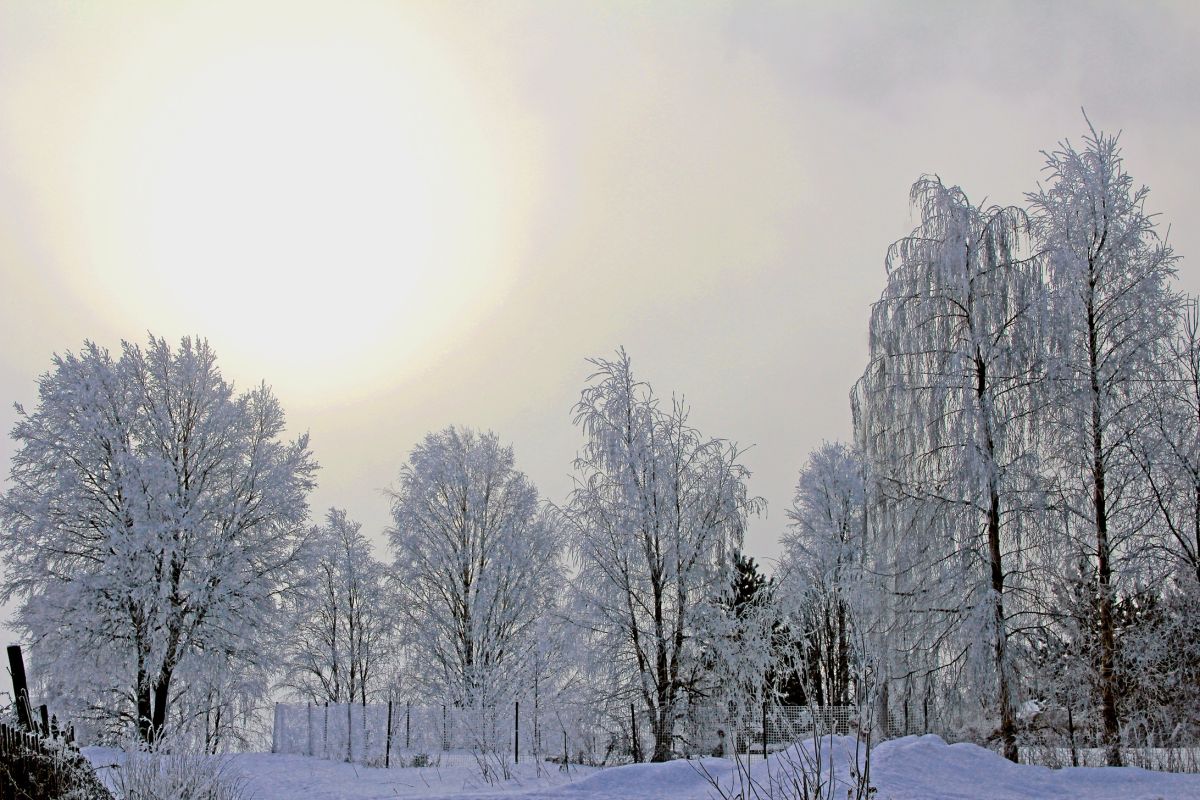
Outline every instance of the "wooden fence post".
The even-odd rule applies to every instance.
[[[411,718],[411,702],[406,702],[406,714],[405,737],[405,750],[407,751],[411,749],[411,739],[410,734],[411,728],[410,724]]]
[[[519,763],[519,701],[514,701],[514,763]]]
[[[14,691],[14,701],[17,705],[18,721],[24,730],[32,730],[33,726],[26,677],[20,645],[8,645],[7,650]]]

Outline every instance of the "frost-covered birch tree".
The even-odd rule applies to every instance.
[[[501,444],[496,434],[452,427],[429,435],[411,451],[393,495],[393,526],[388,533],[395,561],[393,575],[404,634],[410,649],[409,667],[417,684],[460,706],[488,707],[526,687],[520,684],[540,653],[536,633],[553,609],[562,588],[562,537],[540,504],[537,491],[526,475],[515,468],[512,448]]]
[[[185,338],[173,350],[165,340],[151,337],[145,349],[125,342],[119,359],[89,341],[80,353],[54,356],[52,369],[38,379],[38,406],[30,413],[18,406],[10,489],[0,499],[0,546],[8,578],[3,597],[22,600],[14,622],[30,641],[38,668],[58,686],[84,688],[88,694],[61,698],[62,704],[87,714],[115,715],[132,723],[143,740],[151,744],[164,735],[178,696],[177,676],[202,670],[206,654],[220,653],[226,662],[255,664],[266,649],[256,638],[267,631],[305,542],[306,499],[316,468],[305,436],[286,442],[282,407],[266,385],[238,394],[222,377],[208,343]]]
[[[364,704],[381,690],[394,620],[392,594],[386,584],[386,568],[373,557],[371,544],[361,532],[361,524],[350,519],[344,509],[330,508],[324,524],[313,530],[311,549],[302,569],[304,578],[287,602],[291,627],[284,648],[285,682],[302,696],[316,702],[359,702]]]
[[[739,462],[740,451],[726,441],[705,437],[688,423],[688,409],[680,399],[663,406],[648,384],[635,380],[629,358],[622,349],[615,359],[592,359],[595,369],[575,408],[575,421],[585,435],[585,445],[576,460],[575,487],[564,510],[572,549],[579,566],[574,609],[586,633],[594,661],[612,696],[641,704],[650,718],[655,742],[651,760],[662,761],[671,757],[673,730],[682,699],[701,677],[702,649],[695,640],[697,624],[728,585],[731,556],[742,544],[748,514],[757,512],[762,502],[747,493],[748,470]]]
[[[793,617],[792,628],[804,644],[805,691],[817,704],[848,705],[852,702],[857,675],[856,664],[852,663],[854,618],[870,590],[864,570],[865,496],[862,461],[854,449],[840,442],[826,443],[811,453],[799,477],[789,515],[789,528],[782,538],[783,551],[780,586],[789,599]]]
[[[1012,582],[1024,550],[1022,527],[1037,489],[1033,453],[1035,388],[1041,367],[1042,284],[1036,261],[1028,257],[1026,216],[1020,209],[974,206],[958,187],[947,187],[935,176],[915,182],[910,198],[921,219],[916,231],[890,247],[887,286],[872,310],[870,324],[871,360],[863,381],[860,442],[887,509],[880,509],[875,522],[903,526],[894,539],[895,593],[910,626],[920,617],[929,636],[915,646],[926,649],[933,668],[973,669],[974,681],[988,682],[1006,758],[1016,760],[1014,686],[1008,647],[1016,587]]]
[[[1181,300],[1172,287],[1176,259],[1170,247],[1158,236],[1154,219],[1145,209],[1148,188],[1136,186],[1125,170],[1117,138],[1091,129],[1080,150],[1067,141],[1046,157],[1047,185],[1030,195],[1039,246],[1045,254],[1051,295],[1051,345],[1048,377],[1054,400],[1048,405],[1046,448],[1065,522],[1065,549],[1089,559],[1095,572],[1095,615],[1100,637],[1096,672],[1108,764],[1121,764],[1114,610],[1121,583],[1136,580],[1148,521],[1148,491],[1131,444],[1133,437],[1149,423],[1152,386],[1166,376],[1168,349]]]

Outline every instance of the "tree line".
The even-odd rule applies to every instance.
[[[586,441],[575,464],[576,487],[561,506],[545,502],[496,434],[454,426],[428,435],[412,449],[392,492],[391,563],[377,560],[360,524],[336,507],[314,526],[306,503],[318,470],[306,436],[285,439],[283,409],[265,384],[239,394],[222,376],[208,342],[185,337],[176,348],[153,335],[144,347],[124,341],[118,356],[93,343],[58,357],[38,382],[38,405],[18,412],[9,488],[0,499],[0,546],[8,578],[4,598],[20,600],[13,624],[28,639],[50,705],[110,736],[132,731],[149,745],[179,734],[213,752],[249,734],[258,707],[274,688],[317,702],[366,702],[383,697],[431,698],[459,706],[496,706],[523,692],[562,693],[640,704],[654,721],[656,759],[668,758],[681,697],[705,679],[695,631],[727,580],[732,556],[741,547],[747,515],[757,510],[737,448],[690,427],[682,401],[663,406],[648,385],[635,379],[628,356],[599,360],[575,410]]]
[[[1116,764],[1122,742],[1139,735],[1166,742],[1195,737],[1200,718],[1200,314],[1173,286],[1176,259],[1122,162],[1116,137],[1091,131],[1079,149],[1067,142],[1047,155],[1046,181],[1018,207],[981,206],[935,176],[921,177],[910,194],[920,224],[887,251],[885,288],[869,315],[869,362],[851,393],[854,441],[821,445],[801,468],[776,575],[768,580],[742,552],[748,519],[762,511],[738,446],[695,429],[681,397],[663,398],[635,374],[627,353],[596,359],[573,413],[582,438],[570,494],[558,504],[542,498],[497,434],[453,426],[427,435],[411,449],[391,493],[390,560],[378,560],[359,523],[335,507],[314,525],[307,500],[319,470],[306,436],[286,439],[283,408],[265,383],[240,394],[223,377],[205,340],[124,342],[117,356],[93,343],[53,359],[30,413],[19,406],[9,488],[0,498],[0,550],[8,577],[3,598],[20,600],[14,623],[30,644],[51,706],[109,736],[131,731],[151,746],[177,734],[215,752],[251,735],[260,703],[275,690],[319,703],[431,698],[461,707],[493,707],[519,696],[566,698],[607,710],[616,728],[627,723],[631,703],[649,723],[655,761],[671,758],[677,721],[691,705],[716,705],[737,714],[770,702],[856,705],[878,723],[919,716],[922,726],[998,744],[1010,759],[1034,730],[1096,729]]]

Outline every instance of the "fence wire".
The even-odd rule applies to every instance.
[[[650,760],[656,747],[651,715],[635,705],[569,703],[522,700],[503,706],[463,708],[450,705],[384,704],[276,704],[272,742],[274,752],[302,755],[379,767],[479,766],[482,758],[509,763],[556,763],[563,769],[575,764],[608,765]],[[669,730],[671,757],[723,756],[764,757],[817,734],[859,735],[869,731],[873,743],[912,734],[936,733],[951,742],[962,738],[944,730],[930,730],[897,713],[882,719],[867,717],[858,706],[769,706],[737,712],[715,705],[685,705],[679,709]],[[1020,761],[1051,766],[1100,766],[1104,756],[1096,729],[1074,730],[1070,741],[1049,731],[1036,734],[1026,730],[1019,738]],[[1192,746],[1160,747],[1123,747],[1127,764],[1171,771],[1200,771],[1200,749]]]
[[[377,766],[403,767],[475,764],[481,753],[519,763],[523,760],[552,761],[564,765],[577,764],[602,765],[648,760],[654,751],[654,728],[650,714],[634,705],[611,704],[599,709],[585,704],[537,702],[523,699],[504,706],[463,708],[450,705],[382,704],[276,704],[272,742],[274,751]],[[815,733],[849,734],[859,731],[859,709],[852,707],[769,706],[740,714],[719,706],[693,705],[681,708],[669,730],[671,755],[689,757],[709,755],[768,754]]]

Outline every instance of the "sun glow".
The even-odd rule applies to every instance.
[[[143,329],[207,335],[241,351],[230,356],[270,362],[270,371],[321,371],[323,386],[333,390],[341,376],[362,384],[372,367],[392,370],[427,354],[432,342],[463,334],[486,306],[504,295],[531,168],[524,148],[488,125],[489,102],[445,53],[403,28],[367,24],[367,35],[295,24],[281,32],[223,41],[200,52],[171,53],[169,40],[157,39],[127,59],[92,100],[77,159],[85,235],[78,257],[90,267],[97,299],[126,322],[139,321],[128,336],[138,339]]]

